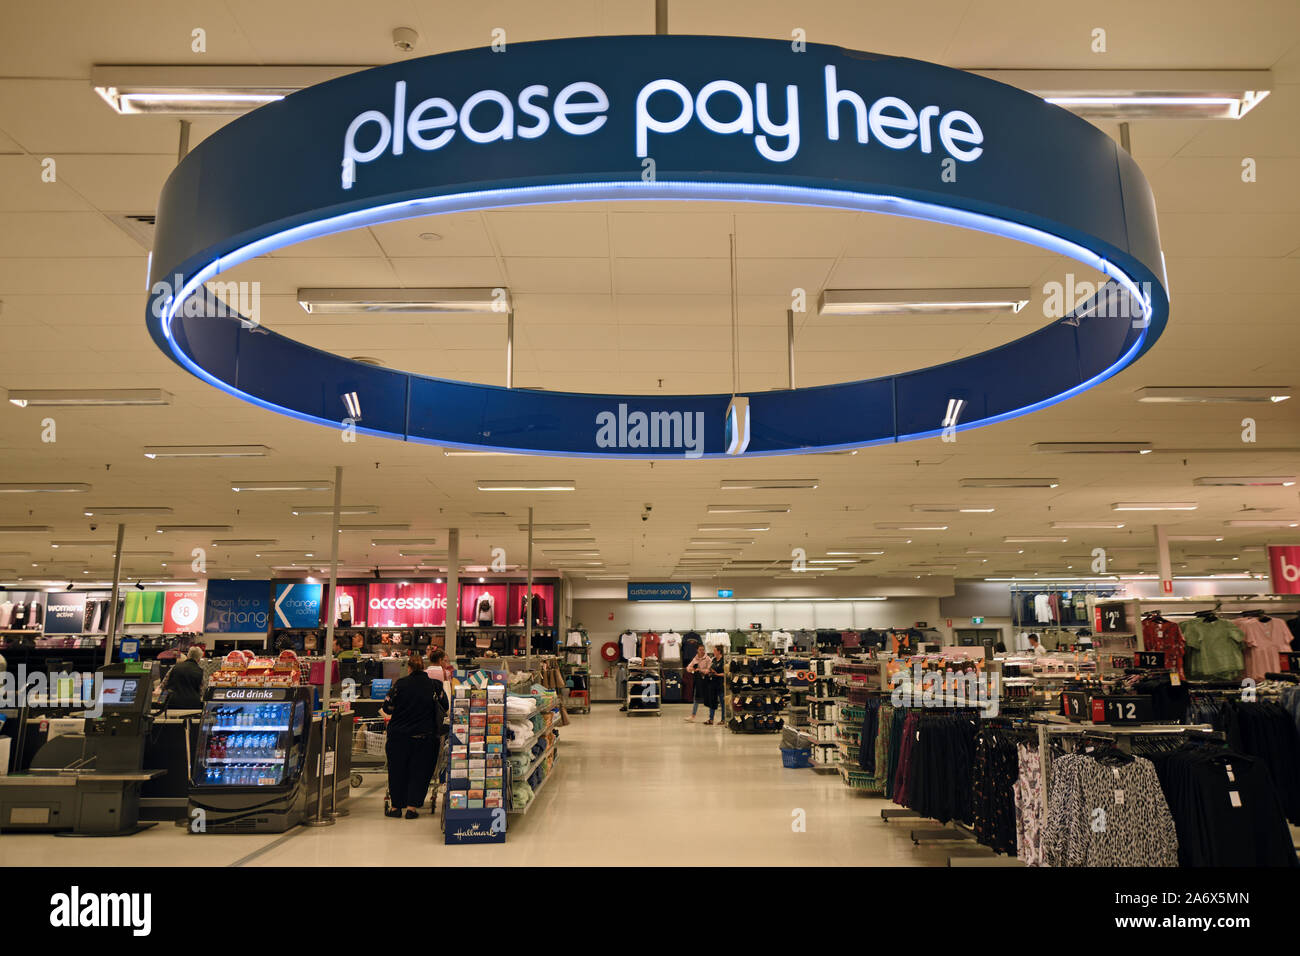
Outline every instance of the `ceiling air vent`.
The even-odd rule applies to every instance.
[[[154,214],[110,214],[109,218],[118,227],[146,250],[152,250],[154,239],[156,218]]]

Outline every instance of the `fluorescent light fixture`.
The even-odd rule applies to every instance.
[[[549,555],[562,555],[573,558],[582,557],[600,557],[600,550],[564,549],[544,549],[543,553]]]
[[[85,517],[99,516],[103,517],[110,516],[118,516],[122,517],[152,515],[169,515],[173,513],[173,508],[166,506],[88,506],[82,510]]]
[[[1024,554],[1023,549],[1000,549],[996,548],[982,549],[969,548],[965,550],[965,555],[1005,554]]]
[[[887,316],[922,314],[1005,312],[1018,313],[1031,299],[1031,289],[1023,287],[1004,287],[1000,288],[964,288],[825,290],[819,295],[818,310],[820,315],[854,315]]]
[[[1290,487],[1295,485],[1297,476],[1291,475],[1289,476],[1251,476],[1199,477],[1193,480],[1193,486],[1216,486],[1239,487],[1274,486]]]
[[[335,513],[332,506],[294,506],[290,512],[295,516],[330,516]],[[379,510],[378,506],[370,505],[353,505],[349,506],[340,506],[339,515],[361,515],[376,514]]]
[[[1269,70],[1021,70],[975,71],[982,75],[1029,91],[1049,102],[1090,118],[1127,120],[1147,118],[1224,119],[1240,119],[1267,97],[1273,86],[1273,76]]]
[[[1294,520],[1240,519],[1225,521],[1225,526],[1241,528],[1293,528],[1300,527],[1300,522]]]
[[[630,580],[628,574],[603,574],[601,575],[586,575],[584,579],[591,581],[599,580],[622,581]]]
[[[713,514],[766,514],[789,513],[791,509],[788,504],[735,505],[725,504],[708,504],[706,513]]]
[[[340,526],[339,532],[369,532],[376,533],[409,531],[410,523],[394,523],[392,524],[348,524]]]
[[[211,542],[213,547],[251,547],[270,546],[278,543],[278,539],[216,539]]]
[[[1069,537],[1041,536],[1004,536],[1003,543],[1067,543]]]
[[[1066,530],[1109,529],[1121,529],[1125,527],[1125,522],[1105,521],[1054,521],[1049,524],[1054,529]]]
[[[571,480],[478,480],[476,489],[483,492],[567,492],[576,490],[576,483]]]
[[[161,389],[129,389],[17,389],[7,391],[7,398],[10,403],[20,407],[77,406],[171,405],[172,395]]]
[[[328,480],[318,481],[250,481],[232,482],[231,491],[238,492],[264,491],[269,492],[327,492],[333,490],[333,482]]]
[[[356,391],[344,393],[340,396],[348,415],[354,422],[362,419],[361,408],[358,395]]]
[[[941,424],[943,428],[955,427],[959,420],[962,411],[967,403],[964,399],[950,398],[948,401],[946,412]]]
[[[965,488],[1055,488],[1059,486],[1060,478],[961,478],[958,486]]]
[[[1291,398],[1290,386],[1164,386],[1139,388],[1134,393],[1137,401],[1147,403],[1180,403],[1203,404],[1234,403],[1278,403]]]
[[[1192,535],[1171,535],[1167,536],[1167,541],[1171,543],[1206,542],[1221,542],[1224,540],[1223,536],[1207,535]]]
[[[1150,454],[1153,450],[1151,443],[1147,442],[1041,442],[1030,445],[1035,453],[1059,454]]]
[[[702,523],[697,526],[697,532],[705,533],[714,532],[731,532],[735,531],[752,532],[763,532],[771,530],[771,524],[762,524],[743,522],[741,523]]]
[[[994,513],[996,509],[992,507],[970,507],[957,505],[937,504],[912,504],[911,511],[918,513]]]
[[[884,555],[886,552],[882,550],[827,550],[826,555],[831,557],[850,556],[877,556]]]
[[[811,558],[806,562],[811,565],[853,565],[859,563],[856,559],[850,558]]]
[[[508,288],[491,288],[303,288],[298,290],[298,303],[305,311],[312,314],[400,313],[441,313],[508,314],[513,310]]]
[[[29,493],[85,493],[91,491],[91,485],[83,483],[0,483],[0,493],[24,494]]]
[[[439,542],[436,537],[419,537],[415,538],[380,538],[371,540],[371,545],[375,547],[399,546],[430,546],[435,545]]]
[[[50,526],[22,525],[4,525],[0,527],[0,534],[48,533],[52,530]]]
[[[1197,510],[1197,502],[1118,502],[1111,505],[1113,511],[1192,511]]]
[[[265,457],[272,451],[269,447],[262,445],[177,445],[175,446],[146,446],[143,452],[146,457],[151,459],[166,458],[218,458]]]
[[[228,525],[159,524],[155,527],[156,533],[183,532],[219,533],[233,530],[232,526]]]
[[[887,530],[922,531],[943,531],[948,530],[948,525],[944,524],[930,524],[884,523],[879,522],[874,525],[877,529]]]
[[[417,550],[412,551],[404,550],[399,550],[399,557],[410,557],[448,560],[450,555],[446,552]]]
[[[92,88],[117,113],[125,115],[137,114],[220,115],[239,114],[279,100],[288,94],[365,68],[360,66],[128,66],[92,66],[90,81]]]
[[[819,479],[756,479],[752,480],[721,480],[720,485],[720,490],[725,491],[750,490],[782,490],[815,489],[819,486]]]
[[[534,537],[534,542],[541,545],[554,544],[583,544],[595,546],[596,541],[595,537],[558,537],[538,538]]]
[[[755,539],[751,538],[727,537],[720,537],[716,538],[693,538],[688,541],[688,544],[695,545],[751,545],[755,543]]]
[[[590,531],[590,524],[585,522],[575,522],[573,523],[534,523],[533,528],[534,535],[540,532],[551,532]],[[528,531],[528,524],[519,524],[516,529],[524,532]]]
[[[443,449],[443,455],[447,457],[505,457],[516,456],[516,453],[497,451],[481,451],[448,449]]]
[[[112,546],[113,542],[109,540],[86,540],[55,540],[50,542],[50,547],[55,548],[83,548],[98,547],[102,546],[107,547]]]

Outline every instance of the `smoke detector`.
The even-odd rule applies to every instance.
[[[407,54],[415,48],[419,38],[417,31],[408,27],[400,27],[394,29],[392,35],[393,43],[396,49]]]

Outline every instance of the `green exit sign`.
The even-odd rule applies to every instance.
[[[975,625],[984,624],[984,617],[971,617],[971,623]]]

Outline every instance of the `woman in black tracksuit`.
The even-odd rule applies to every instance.
[[[413,654],[408,663],[409,673],[393,685],[382,706],[383,711],[391,716],[387,731],[386,751],[388,764],[390,808],[385,815],[399,818],[405,805],[405,819],[416,819],[427,794],[436,764],[438,743],[443,713],[443,689],[441,681],[432,680],[425,674],[423,657]]]

